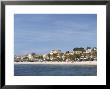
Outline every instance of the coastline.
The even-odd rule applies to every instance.
[[[14,62],[14,64],[55,64],[58,65],[56,64],[60,65],[64,64],[68,65],[66,64],[71,65],[97,65],[97,61],[83,61],[81,62]]]

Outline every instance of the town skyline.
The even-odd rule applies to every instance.
[[[61,49],[63,52],[67,50],[71,50],[72,48],[79,47],[84,47],[84,48],[88,46],[91,47],[96,47],[97,43],[97,29],[96,31],[97,25],[97,15],[95,14],[15,14],[14,19],[14,25],[15,23],[14,30],[14,50],[15,54],[19,55],[22,54],[26,54],[32,52],[43,54],[48,52],[53,49]]]
[[[20,56],[16,55],[14,57],[14,61],[17,62],[36,62],[51,61],[67,61],[65,62],[69,61],[67,62],[72,61],[70,62],[75,61],[90,61],[97,60],[97,48],[95,47],[91,48],[91,47],[84,48],[80,47],[81,48],[75,48],[71,50],[73,51],[69,51],[63,52],[59,49],[55,50],[51,50],[50,52],[43,54],[41,54],[31,53]]]
[[[52,51],[58,51],[58,50],[62,52],[63,53],[70,52],[74,52],[74,49],[84,49],[85,52],[87,49],[91,49],[91,50],[95,48],[96,50],[97,48],[98,47],[94,47],[86,46],[88,47],[83,48],[85,47],[76,47],[70,50],[67,50],[63,51],[60,49],[52,49],[50,50],[46,53],[40,53],[36,52],[38,53],[34,52],[30,52],[25,54],[18,55],[14,54],[17,56],[21,56],[31,54],[35,53],[34,54],[42,55],[50,53]]]

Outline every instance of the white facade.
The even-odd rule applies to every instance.
[[[54,50],[50,51],[50,54],[59,53],[61,53],[61,50]]]
[[[28,58],[31,59],[34,57],[30,54],[28,54]]]
[[[92,49],[86,49],[86,53],[91,53]]]

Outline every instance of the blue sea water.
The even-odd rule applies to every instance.
[[[53,65],[49,64],[51,65],[45,64],[14,64],[14,75],[17,76],[96,76],[97,74],[97,66],[93,65],[88,65],[90,66],[86,65]]]

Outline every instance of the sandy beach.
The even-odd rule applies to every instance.
[[[77,65],[97,65],[97,61],[84,61],[82,62],[14,62],[14,64],[64,64]]]

